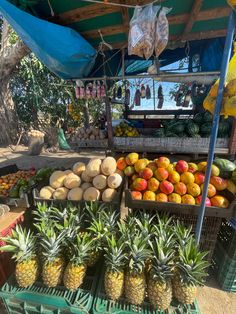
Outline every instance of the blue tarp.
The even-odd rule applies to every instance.
[[[70,28],[54,24],[35,17],[19,9],[5,0],[0,0],[0,11],[23,41],[50,70],[58,76],[64,79],[68,79],[79,78],[88,76],[94,64],[96,56],[96,50],[78,33]]]

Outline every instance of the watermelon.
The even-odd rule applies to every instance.
[[[165,134],[166,137],[179,137],[177,134],[167,131]]]
[[[166,127],[166,131],[169,132],[173,133],[178,134],[183,132],[185,128],[185,126],[184,122],[179,121],[175,123],[173,123],[171,124]]]
[[[203,124],[202,124],[200,128],[200,132],[204,134],[211,134],[212,123],[205,123]]]
[[[201,135],[199,134],[195,134],[190,137],[194,138],[201,138]]]
[[[180,138],[184,138],[188,137],[188,134],[184,132],[178,134]]]
[[[203,122],[211,122],[213,118],[212,114],[208,111],[207,111],[205,112],[204,112],[203,116],[202,119],[203,117]]]
[[[187,133],[191,136],[195,135],[199,133],[199,126],[195,123],[191,121],[190,120],[186,126],[186,129]]]
[[[202,124],[203,120],[203,114],[201,113],[197,113],[194,117],[193,119],[194,123],[199,124],[199,125]]]
[[[214,163],[221,171],[228,172],[232,172],[236,169],[236,165],[232,162],[226,159],[218,158],[217,157],[214,161]]]
[[[221,121],[219,124],[218,133],[218,137],[221,138],[228,137],[228,136],[230,129],[230,123],[227,121]]]

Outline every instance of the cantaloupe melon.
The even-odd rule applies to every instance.
[[[111,174],[107,179],[107,183],[109,187],[113,189],[116,189],[121,185],[122,181],[122,177],[117,173],[113,173],[115,174]]]
[[[56,189],[54,193],[53,194],[53,199],[63,200],[67,199],[67,195],[69,190],[68,189],[64,187],[59,187],[61,188]]]
[[[104,175],[108,175],[107,176],[112,174],[115,173],[116,169],[116,160],[112,157],[106,157],[103,161],[101,165],[101,170]]]
[[[102,194],[102,201],[105,202],[111,202],[117,194],[117,191],[114,189],[109,188],[105,190],[104,191]]]
[[[80,186],[81,182],[81,181],[80,177],[76,175],[73,173],[70,174],[65,177],[67,178],[65,178],[63,183],[66,188],[71,189],[75,188]]]
[[[84,191],[83,198],[86,201],[95,201],[99,200],[100,195],[100,191],[94,187],[89,187],[88,189]]]
[[[90,187],[92,187],[92,184],[88,182],[86,182],[82,183],[83,184],[79,187],[84,191]]]
[[[86,170],[87,174],[91,177],[94,177],[100,174],[101,170],[101,160],[99,159],[91,159],[88,164],[87,163]]]
[[[97,175],[97,176],[93,178],[93,186],[99,190],[102,190],[106,188],[107,184],[107,177],[104,175]]]
[[[57,170],[59,171],[54,171],[50,177],[49,182],[51,187],[55,189],[59,188],[63,186],[63,182],[66,176],[66,175],[63,171]]]
[[[85,167],[86,167],[85,163],[81,162],[78,162],[74,164],[73,167],[73,172],[78,175],[81,175],[82,172],[85,171]]]
[[[77,187],[72,189],[68,192],[67,199],[69,200],[78,201],[82,200],[84,191],[81,189],[83,188]]]
[[[93,178],[89,176],[86,170],[82,172],[81,177],[82,181],[87,182],[92,182]]]
[[[50,186],[46,186],[42,188],[39,193],[40,197],[44,199],[51,199],[53,194],[55,190],[56,189],[54,189]]]
[[[73,173],[73,171],[69,169],[67,170],[66,170],[63,172],[67,175]]]

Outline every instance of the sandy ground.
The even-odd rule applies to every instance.
[[[28,156],[26,147],[19,146],[15,152],[13,152],[7,148],[0,148],[0,167],[16,163],[18,167],[22,169],[26,169],[32,167],[39,168],[44,166],[55,167],[61,167],[69,168],[77,161],[86,161],[90,158],[95,157],[104,157],[104,152],[86,151],[82,151],[79,153],[69,152],[47,153],[43,153],[39,156]],[[197,298],[201,312],[203,314],[236,314],[236,293],[228,293],[220,290],[219,286],[217,282],[214,278],[214,276],[211,276],[206,283],[204,287],[199,289]],[[4,313],[0,306],[0,313],[3,314]]]

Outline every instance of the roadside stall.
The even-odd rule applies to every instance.
[[[32,214],[31,223],[25,227],[18,225],[12,232],[12,236],[1,238],[7,244],[1,247],[2,252],[13,252],[16,265],[15,272],[1,288],[0,296],[8,312],[57,313],[190,313],[195,314],[200,312],[196,298],[198,287],[204,284],[217,241],[217,236],[223,221],[235,216],[235,165],[227,159],[214,159],[214,154],[234,154],[235,121],[234,100],[236,96],[232,77],[227,76],[232,72],[234,57],[230,60],[236,20],[234,11],[222,0],[216,4],[208,0],[179,2],[173,1],[140,1],[138,8],[136,1],[42,1],[18,2],[14,5],[4,0],[0,5],[0,11],[39,59],[52,71],[62,78],[71,82],[75,88],[75,104],[81,100],[85,103],[93,97],[104,105],[106,116],[106,130],[89,124],[78,130],[74,139],[78,148],[107,146],[111,152],[125,152],[120,156],[90,159],[86,162],[76,162],[71,169],[46,169],[43,175],[35,172],[36,181],[28,189],[32,202],[29,206]],[[174,121],[159,117],[164,100],[162,90],[158,90],[158,106],[152,111],[133,111],[131,107],[132,96],[128,81],[150,78],[159,82],[171,82],[210,85],[204,92],[203,111],[177,109],[163,114],[175,116]],[[224,49],[219,52],[221,67],[217,63],[200,72],[182,74],[159,70],[164,66],[182,59],[187,55],[189,60],[213,40],[223,41]],[[137,127],[122,122],[113,129],[112,123],[113,105],[117,103],[117,97],[124,106],[124,117],[131,122],[132,116],[142,116],[142,123],[150,127]],[[139,86],[136,91],[133,99],[138,107],[141,98],[150,99],[151,91],[150,86]],[[195,162],[189,158],[179,158],[175,153],[196,154],[208,154],[208,158]],[[124,221],[119,220],[122,200],[130,210]],[[153,125],[147,121],[146,116],[153,116],[156,120]],[[220,120],[220,112],[225,116],[231,116],[229,121]],[[187,91],[184,98],[187,102],[194,92]],[[70,113],[76,116],[76,107],[69,107]],[[173,153],[171,157],[163,154]]]

